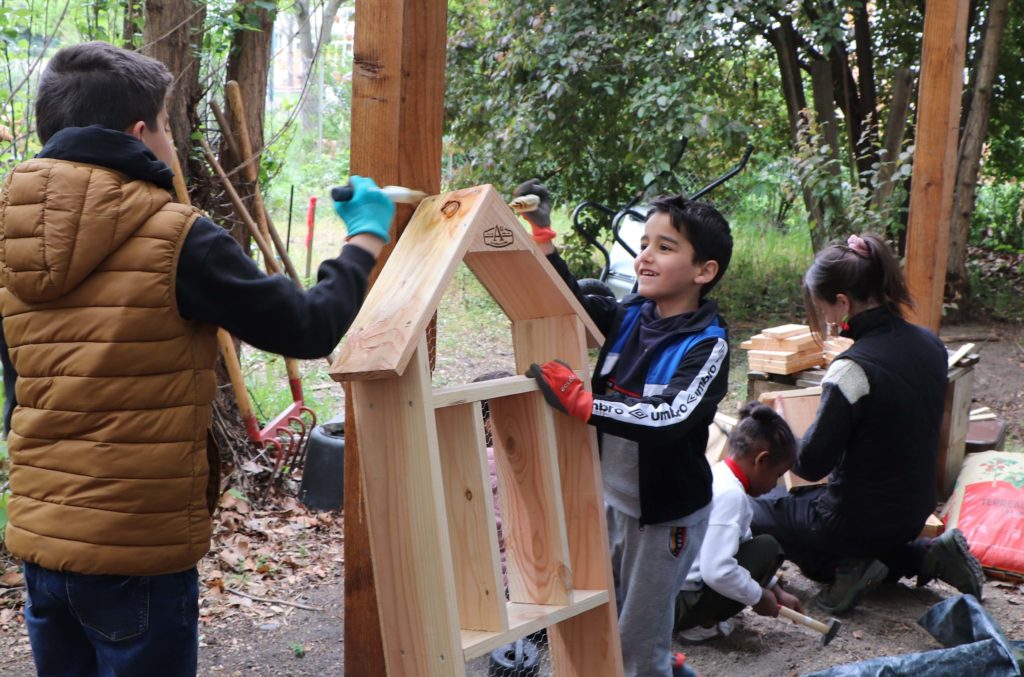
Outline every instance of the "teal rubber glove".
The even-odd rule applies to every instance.
[[[352,199],[342,202],[334,201],[334,210],[347,226],[347,238],[360,234],[368,234],[381,238],[386,245],[390,240],[390,227],[395,211],[394,203],[384,194],[372,179],[354,175],[349,179],[354,191]]]

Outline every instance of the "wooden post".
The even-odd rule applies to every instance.
[[[350,172],[374,178],[380,184],[402,185],[436,195],[440,189],[447,0],[356,0]],[[361,481],[360,459],[350,388],[346,385],[345,524],[345,622],[346,672],[356,675],[382,675],[386,672]],[[397,239],[412,214],[410,207],[398,206],[392,242]],[[390,245],[379,258],[374,280],[390,253]]]
[[[917,116],[914,165],[912,177],[905,271],[910,292],[916,301],[916,307],[910,314],[911,320],[936,332],[940,326],[955,176],[969,0],[931,0],[926,5]]]

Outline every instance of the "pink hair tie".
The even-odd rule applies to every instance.
[[[865,258],[870,256],[870,250],[868,245],[864,239],[859,236],[854,234],[849,237],[847,241],[848,247],[857,254]]]

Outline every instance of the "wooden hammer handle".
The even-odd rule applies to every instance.
[[[829,632],[829,627],[825,624],[815,619],[800,613],[794,610],[784,606],[779,606],[779,613],[780,615],[814,630],[824,635]]]

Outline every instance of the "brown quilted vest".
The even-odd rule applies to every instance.
[[[43,158],[21,164],[8,178],[0,205],[0,310],[17,377],[17,400],[9,441],[11,468],[7,546],[16,556],[49,569],[92,574],[151,575],[183,571],[194,565],[209,549],[211,517],[205,496],[210,473],[205,450],[216,384],[213,369],[217,354],[215,327],[181,319],[176,306],[175,277],[180,247],[199,212],[171,202],[166,190],[101,167]]]

